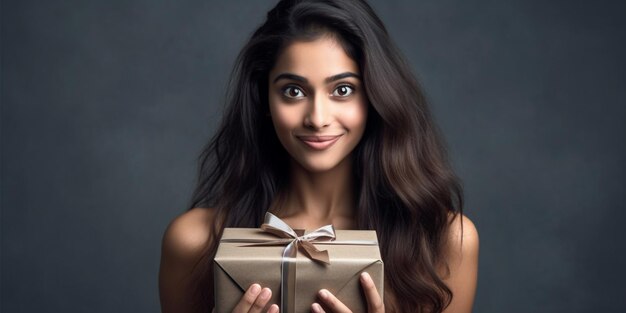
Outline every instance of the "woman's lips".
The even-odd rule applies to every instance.
[[[334,144],[341,136],[340,134],[336,136],[297,136],[303,143],[312,148],[316,150],[324,150],[328,148]]]

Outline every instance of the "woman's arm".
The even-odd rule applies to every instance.
[[[171,222],[165,231],[162,242],[161,260],[159,274],[159,293],[162,312],[172,312],[187,313],[202,309],[206,312],[208,308],[199,307],[200,299],[196,299],[198,287],[193,270],[197,262],[203,255],[207,246],[211,243],[210,233],[213,225],[212,210],[199,208],[195,208],[180,215]],[[210,306],[213,306],[212,290],[206,290],[206,295]]]
[[[444,281],[453,293],[453,298],[450,304],[443,312],[446,313],[471,313],[476,291],[477,281],[479,246],[479,237],[475,226],[470,219],[465,216],[460,217],[456,217],[450,226],[447,254],[447,259],[450,272],[447,276],[445,272],[441,273]],[[461,223],[462,225],[462,239],[461,236]]]

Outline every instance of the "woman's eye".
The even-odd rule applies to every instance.
[[[350,95],[354,92],[354,88],[348,85],[342,85],[335,89],[334,93],[333,91],[333,96],[346,97]]]
[[[302,96],[303,96],[303,92],[298,88],[294,86],[287,86],[287,87],[283,89],[283,95],[289,98],[298,98]]]

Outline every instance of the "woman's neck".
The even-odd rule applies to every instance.
[[[310,172],[292,159],[290,181],[286,191],[285,200],[281,212],[283,219],[287,218],[292,227],[309,229],[332,223],[337,228],[354,228],[354,221],[355,207],[352,168],[352,159],[348,157],[332,169],[324,172]]]

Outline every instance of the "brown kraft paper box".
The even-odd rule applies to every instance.
[[[328,250],[330,265],[313,261],[300,251],[297,252],[296,264],[295,311],[289,312],[284,308],[280,308],[281,313],[296,313],[310,312],[311,303],[319,302],[317,292],[321,289],[327,289],[355,313],[367,311],[367,303],[361,287],[359,276],[364,270],[370,274],[382,299],[383,295],[384,268],[378,245],[334,244],[324,244],[323,242],[314,244],[318,250]],[[273,304],[281,305],[281,261],[285,245],[273,246],[247,246],[248,244],[240,242],[226,242],[222,240],[241,239],[264,240],[276,240],[277,237],[257,228],[225,228],[214,261],[215,313],[230,313],[251,284],[257,283],[272,290],[272,297],[266,308]],[[356,230],[336,230],[336,241],[377,241],[376,231]]]

